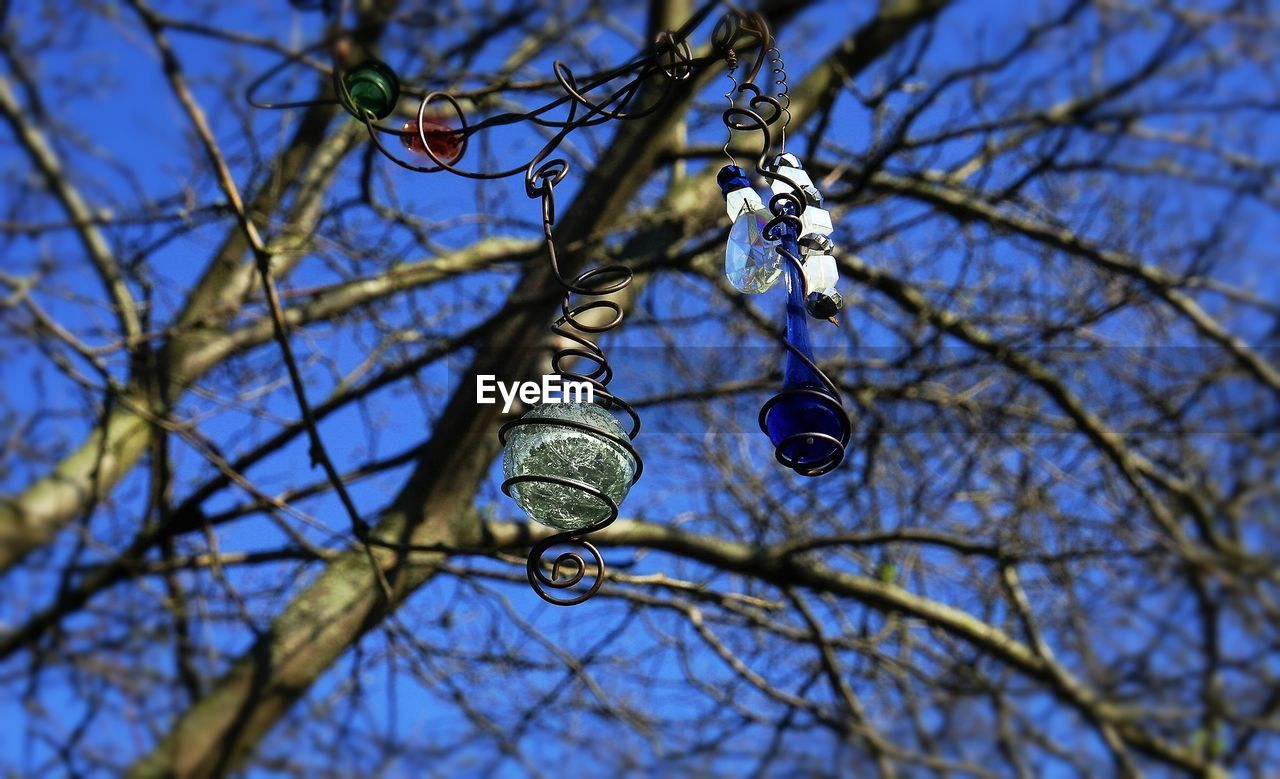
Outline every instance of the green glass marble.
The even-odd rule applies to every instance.
[[[387,118],[394,110],[399,97],[398,79],[393,71],[383,63],[375,60],[369,60],[354,68],[345,75],[344,80],[352,106],[359,111],[370,113],[377,119]]]
[[[547,475],[572,479],[592,486],[620,505],[629,491],[637,464],[625,448],[601,435],[571,427],[553,424],[527,424],[512,429],[504,451],[503,471],[506,478],[522,475]],[[607,504],[599,498],[575,487],[559,484],[530,481],[513,485],[510,492],[518,504],[535,521],[554,528],[569,530],[586,528],[606,518],[609,511]],[[624,439],[625,433],[615,417],[602,407],[592,403],[546,403],[533,408],[523,418],[563,419],[586,424]]]

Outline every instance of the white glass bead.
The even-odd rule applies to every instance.
[[[835,259],[830,255],[810,255],[804,259],[804,273],[807,289],[811,291],[832,288],[836,287],[838,282],[838,271]]]
[[[801,233],[806,235],[812,233],[820,235],[829,235],[834,231],[829,211],[813,206],[808,206],[801,215]]]
[[[813,186],[813,183],[806,171],[802,169],[790,167],[780,167],[775,169],[776,173],[789,179],[802,189],[807,186]],[[771,180],[771,188],[774,194],[778,194],[792,191],[792,187],[785,182],[779,179]]]

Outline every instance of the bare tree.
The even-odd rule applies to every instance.
[[[475,403],[476,375],[530,380],[545,370],[559,295],[521,177],[484,181],[396,168],[334,99],[328,46],[341,18],[352,52],[376,52],[413,88],[448,90],[473,118],[536,106],[560,94],[551,62],[588,74],[623,62],[699,10],[691,3],[353,3],[248,3],[58,0],[0,8],[0,163],[7,179],[0,217],[0,491],[0,678],[4,691],[0,760],[11,775],[550,775],[555,773],[768,776],[1269,776],[1280,770],[1280,553],[1277,498],[1280,296],[1275,274],[1280,122],[1275,10],[1261,3],[1061,2],[986,4],[896,0],[851,5],[773,0],[762,7],[789,67],[789,143],[822,186],[833,214],[847,306],[839,326],[816,329],[817,358],[845,395],[855,430],[844,465],[810,480],[780,469],[754,416],[780,382],[781,301],[738,295],[721,274],[726,227],[715,177],[727,154],[754,155],[748,138],[724,139],[726,63],[711,55],[647,117],[584,128],[568,137],[555,233],[566,272],[608,260],[634,268],[624,324],[607,336],[618,388],[644,416],[645,474],[599,542],[615,562],[595,599],[568,610],[542,604],[524,582],[524,553],[547,533],[499,493],[501,407]],[[491,171],[521,165],[552,131],[527,123],[472,136],[465,162]],[[280,111],[252,109],[244,89],[286,59],[260,87],[270,99],[320,102]],[[705,57],[715,13],[689,39]],[[418,103],[406,95],[393,122],[410,118]]]

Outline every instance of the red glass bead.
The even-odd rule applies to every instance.
[[[427,146],[437,159],[447,163],[453,162],[460,153],[462,144],[461,136],[457,134],[448,125],[426,117],[421,126],[427,142]],[[426,156],[426,151],[422,144],[422,138],[419,133],[418,121],[415,117],[404,124],[400,137],[401,141],[405,148],[413,152]]]

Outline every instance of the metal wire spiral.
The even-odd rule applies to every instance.
[[[432,165],[420,165],[402,158],[383,143],[381,136],[391,134],[403,139],[405,129],[381,125],[373,114],[358,107],[346,84],[351,42],[339,26],[324,40],[277,63],[249,84],[247,100],[260,108],[287,108],[336,103],[363,122],[377,150],[402,168],[419,172],[446,171],[469,179],[488,180],[524,174],[526,195],[541,202],[544,237],[550,269],[564,292],[552,333],[572,344],[554,351],[550,368],[565,379],[591,383],[597,403],[626,419],[623,437],[584,423],[548,418],[516,419],[503,424],[498,434],[504,447],[512,430],[523,425],[557,425],[581,430],[621,446],[636,462],[631,484],[640,477],[644,464],[632,441],[641,429],[637,411],[607,389],[614,371],[598,341],[598,337],[620,325],[625,315],[621,304],[606,297],[622,292],[634,279],[631,269],[618,264],[594,266],[568,279],[561,272],[554,239],[555,209],[554,189],[571,170],[567,158],[551,156],[571,131],[616,120],[638,119],[660,109],[675,83],[728,56],[738,64],[732,44],[744,34],[764,41],[770,38],[763,18],[714,0],[701,7],[680,29],[659,34],[651,47],[624,65],[579,78],[560,60],[551,65],[561,94],[528,111],[498,113],[470,123],[458,98],[445,91],[420,92],[396,84],[399,94],[418,97],[416,151],[430,158]],[[599,590],[605,574],[604,558],[585,537],[606,527],[618,517],[618,504],[596,487],[573,479],[542,475],[521,475],[504,480],[501,490],[509,496],[520,483],[538,482],[576,489],[599,500],[607,510],[590,526],[553,535],[532,545],[526,567],[529,584],[542,599],[561,606],[584,602]],[[531,160],[499,171],[469,170],[459,167],[472,137],[485,130],[524,122],[555,131]],[[329,48],[334,98],[303,101],[262,101],[256,94],[287,68],[300,64],[316,65],[305,58],[324,47]],[[432,148],[426,127],[429,105],[443,103],[456,119],[457,127],[448,131],[432,130],[430,136],[446,135],[457,142],[456,152],[445,160]],[[713,33],[713,54],[699,58],[692,57],[688,38],[718,4],[730,8]],[[633,105],[643,86],[660,77],[664,87],[648,106]],[[589,588],[568,598],[554,595],[579,585],[590,572],[594,576]],[[292,0],[301,7],[333,11],[329,0]],[[746,79],[750,88],[765,59],[762,45]],[[608,322],[589,324],[585,314],[608,311]],[[589,95],[621,80],[621,84],[594,101]],[[545,555],[557,545],[571,547],[548,562]],[[558,108],[567,112],[563,119],[549,117]],[[378,62],[366,50],[362,64]],[[584,554],[592,559],[593,572]]]
[[[785,63],[777,46],[771,46],[767,52],[770,62],[771,71],[774,77],[775,97],[783,113],[783,121],[781,127],[780,150],[785,153],[786,147],[786,132],[792,118],[790,107],[789,86]]]
[[[630,484],[639,480],[644,461],[631,442],[640,431],[641,421],[633,407],[610,392],[608,386],[614,371],[598,341],[591,338],[620,326],[625,312],[616,300],[598,299],[573,305],[574,296],[599,298],[619,293],[634,280],[631,269],[617,264],[595,266],[568,280],[561,274],[552,230],[555,218],[554,187],[568,172],[568,162],[557,158],[531,170],[526,179],[526,193],[542,199],[544,233],[551,270],[565,291],[561,301],[561,314],[550,328],[555,335],[575,345],[556,349],[551,358],[551,370],[566,379],[591,383],[597,404],[628,415],[631,423],[624,437],[592,425],[569,420],[527,417],[508,421],[499,431],[499,439],[504,447],[512,430],[523,425],[552,425],[581,430],[625,448],[635,465]],[[511,497],[516,484],[538,482],[576,489],[599,500],[607,512],[586,527],[552,535],[532,545],[525,570],[531,586],[544,600],[557,605],[575,605],[593,596],[603,582],[605,567],[601,554],[583,537],[611,525],[619,515],[616,502],[595,486],[564,477],[540,474],[514,476],[503,481],[502,491]],[[571,589],[583,579],[589,569],[578,550],[586,551],[595,561],[595,575],[588,590],[564,599],[553,595],[551,591]],[[576,550],[559,554],[551,564],[551,576],[544,572],[544,556],[553,546],[568,545]],[[582,318],[587,312],[609,311],[609,321],[592,325]],[[573,574],[561,576],[565,563],[573,563]],[[571,368],[569,361],[584,367]]]
[[[754,167],[755,173],[771,181],[781,181],[791,187],[790,191],[775,194],[768,202],[773,217],[762,230],[763,237],[775,242],[778,255],[796,269],[803,284],[805,279],[800,258],[783,247],[781,239],[786,229],[794,230],[799,235],[801,217],[807,206],[796,183],[766,163],[774,142],[770,128],[782,118],[783,139],[791,117],[785,65],[762,20],[749,14],[739,18],[743,33],[760,36],[760,54],[748,78],[740,82],[734,80],[738,96],[751,94],[746,106],[733,103],[723,112],[723,121],[729,132],[760,132],[761,146]],[[783,401],[805,398],[827,405],[839,421],[841,430],[838,438],[817,432],[804,432],[792,435],[775,445],[775,457],[779,463],[803,476],[818,476],[834,470],[843,461],[852,430],[848,415],[844,412],[842,396],[835,384],[815,363],[788,340],[782,341],[792,356],[802,361],[823,386],[826,392],[805,388],[787,388],[772,397],[762,406],[758,420],[761,430],[767,433],[767,420],[770,412]],[[802,463],[787,453],[790,445],[810,438],[825,440],[836,445],[831,454],[818,462]],[[776,96],[765,95],[753,82],[765,55],[770,58],[778,91]],[[736,54],[728,59],[736,62]]]

